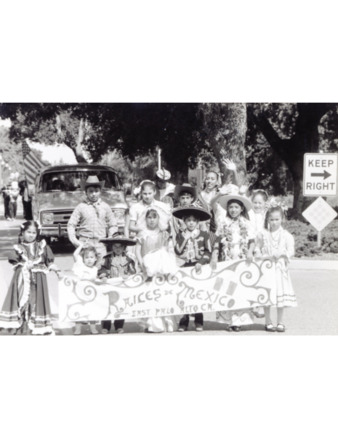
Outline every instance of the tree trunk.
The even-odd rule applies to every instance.
[[[303,196],[303,161],[305,153],[317,153],[319,150],[319,139],[318,126],[323,115],[331,108],[330,104],[303,103],[297,104],[298,116],[295,127],[295,134],[289,139],[281,139],[270,123],[267,117],[263,114],[256,115],[251,111],[254,121],[276,153],[282,158],[290,171],[293,179],[294,193],[292,217],[303,220],[302,212],[307,208],[313,199]]]
[[[243,184],[246,178],[245,141],[247,126],[246,104],[236,103],[234,104],[223,103],[219,104],[203,104],[202,108],[204,116],[204,123],[208,139],[216,157],[222,176],[222,182],[225,183],[231,175],[222,162],[224,158],[232,159],[236,163],[238,176],[238,184]]]

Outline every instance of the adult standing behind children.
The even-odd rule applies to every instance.
[[[101,200],[101,193],[104,183],[100,181],[96,175],[87,177],[84,188],[86,195],[85,199],[75,208],[68,222],[67,229],[69,239],[74,246],[78,247],[82,241],[87,246],[94,246],[98,254],[98,260],[97,265],[100,266],[103,258],[106,254],[106,247],[100,240],[108,236],[112,236],[118,230],[116,220],[109,205]],[[78,226],[78,237],[75,233]]]
[[[144,216],[145,212],[151,207],[154,206],[162,209],[165,213],[170,214],[170,206],[162,201],[155,200],[156,188],[155,183],[149,180],[146,180],[141,183],[140,193],[141,197],[140,201],[131,205],[129,213],[128,222],[128,230],[137,234],[141,231],[144,230],[144,226],[140,226],[140,218]]]
[[[169,182],[171,178],[171,173],[167,170],[163,168],[157,170],[156,174],[155,183],[156,189],[155,200],[161,201],[168,204],[173,209],[173,199],[174,195],[175,185]]]

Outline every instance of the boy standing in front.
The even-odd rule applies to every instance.
[[[97,266],[101,265],[103,258],[106,254],[106,247],[100,240],[108,236],[112,236],[118,230],[116,220],[109,205],[101,200],[101,192],[104,182],[100,182],[97,176],[89,176],[85,183],[85,189],[86,197],[74,210],[68,222],[67,229],[69,239],[74,246],[78,247],[82,241],[87,246],[94,246],[98,254],[98,259]],[[78,226],[78,236],[75,234]]]

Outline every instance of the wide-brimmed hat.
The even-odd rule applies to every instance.
[[[234,185],[231,185],[231,192],[222,196],[220,196],[217,201],[226,211],[229,201],[233,200],[240,201],[243,205],[247,212],[248,211],[253,207],[249,198],[243,195],[244,193],[244,189],[242,189]]]
[[[176,218],[183,219],[188,216],[193,216],[197,218],[198,220],[203,221],[209,220],[211,218],[211,214],[206,210],[202,208],[198,207],[191,206],[189,207],[181,207],[175,208],[172,212],[172,213]]]
[[[170,180],[171,176],[171,173],[167,170],[163,168],[158,170],[157,170],[156,174],[157,178],[163,180],[163,181],[167,181]]]
[[[85,191],[88,187],[93,186],[97,186],[101,188],[102,189],[105,183],[105,181],[100,181],[96,175],[91,175],[93,176],[88,176],[88,177],[84,184],[83,185]]]
[[[113,236],[105,238],[100,239],[99,241],[105,243],[109,243],[113,244],[115,243],[119,243],[125,246],[132,246],[136,245],[136,241],[130,238],[129,238],[122,234],[114,234]]]
[[[181,185],[177,185],[175,188],[174,195],[175,200],[178,201],[180,196],[182,192],[186,192],[191,194],[193,198],[193,200],[195,200],[197,196],[196,188],[191,185],[187,183],[185,183]]]

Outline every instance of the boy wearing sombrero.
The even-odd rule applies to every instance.
[[[136,241],[117,233],[111,237],[102,239],[101,241],[111,247],[111,249],[104,258],[104,261],[98,273],[99,278],[104,280],[108,278],[121,278],[126,279],[130,276],[136,273],[135,262],[131,257],[127,255],[126,250],[127,246],[135,246]],[[102,331],[103,334],[107,334],[110,332],[112,323],[110,319],[101,321]],[[124,319],[114,320],[114,326],[117,333],[123,333]]]
[[[193,206],[189,207],[180,207],[173,210],[174,217],[183,220],[186,227],[186,229],[179,231],[176,237],[175,252],[181,262],[181,266],[186,267],[194,266],[197,272],[201,271],[202,265],[210,263],[211,249],[210,239],[208,233],[200,230],[198,226],[200,221],[205,221],[210,219],[210,214],[205,210],[201,208]],[[203,331],[203,313],[194,313],[196,331]],[[180,319],[178,331],[181,332],[188,330],[189,320],[189,315],[187,314]]]
[[[104,182],[99,181],[98,177],[96,175],[87,177],[84,187],[86,195],[85,199],[75,208],[67,224],[67,230],[69,239],[74,246],[78,247],[82,241],[85,245],[94,246],[99,256],[98,264],[102,264],[102,259],[106,253],[106,246],[99,240],[106,237],[108,232],[108,236],[112,235],[118,230],[116,220],[109,205],[101,200],[101,192]]]
[[[195,204],[197,197],[196,188],[189,184],[184,183],[184,184],[175,186],[174,197],[175,203],[178,207],[185,208],[183,207],[198,206]],[[175,235],[181,230],[184,230],[186,227],[183,220],[173,217],[172,223],[172,227]]]

